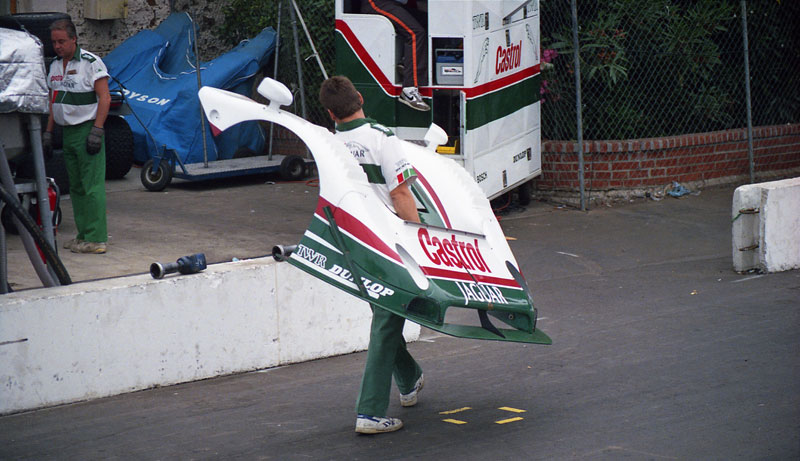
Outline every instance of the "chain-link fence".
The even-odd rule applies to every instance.
[[[231,46],[244,39],[254,36],[265,27],[270,26],[279,31],[279,51],[276,55],[277,61],[277,73],[274,77],[288,86],[294,95],[294,103],[290,110],[316,124],[332,127],[332,123],[317,99],[320,84],[324,79],[317,56],[318,55],[328,75],[332,75],[335,65],[334,32],[335,34],[334,3],[330,0],[300,0],[296,2],[300,14],[294,9],[292,0],[230,0],[224,9],[225,19],[224,25],[217,30],[217,35]],[[272,76],[275,68],[271,62],[265,71],[266,75]],[[316,50],[317,55],[312,51],[311,40]]]
[[[708,0],[581,0],[577,2],[579,50],[582,80],[582,111],[584,139],[630,139],[664,136],[746,127],[746,112],[743,27],[740,2]],[[292,0],[230,0],[224,9],[225,21],[216,34],[231,45],[256,34],[264,27],[280,28],[280,46],[276,78],[288,85],[295,95],[294,112],[318,124],[330,126],[329,119],[317,101],[317,92],[323,77],[301,21],[301,16],[328,75],[335,70],[334,7],[332,0],[296,0],[301,14],[292,16]],[[800,1],[752,0],[746,4],[753,126],[800,122],[800,37],[796,26],[800,21]],[[542,59],[542,137],[554,140],[577,140],[571,0],[540,0]],[[305,94],[305,115],[302,108],[301,85]]]
[[[583,139],[632,139],[741,128],[747,125],[742,7],[740,2],[661,0],[582,0],[577,3],[578,45],[580,60]],[[800,122],[800,37],[796,27],[800,20],[800,1],[763,0],[746,2],[753,126]],[[575,75],[571,0],[541,0],[542,81],[542,135],[546,140],[577,140]]]

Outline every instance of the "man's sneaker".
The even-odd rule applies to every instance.
[[[102,242],[95,242],[83,241],[72,246],[70,249],[73,253],[94,254],[102,254],[106,253],[106,243]]]
[[[410,407],[416,405],[418,398],[418,394],[422,389],[424,385],[424,375],[421,375],[415,384],[413,389],[410,393],[406,394],[400,394],[400,402],[403,407]]]
[[[82,240],[80,240],[76,238],[68,241],[64,243],[63,248],[71,250],[73,247],[79,244],[85,242]]]
[[[420,94],[418,89],[415,87],[407,87],[402,89],[400,96],[400,102],[405,104],[416,110],[423,111],[430,111],[430,107],[423,100]]]
[[[355,431],[358,433],[367,434],[376,434],[396,431],[403,427],[403,424],[401,420],[397,418],[381,417],[376,417],[360,414],[358,414]]]

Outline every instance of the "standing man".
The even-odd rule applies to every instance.
[[[98,56],[78,47],[75,25],[68,19],[60,19],[50,25],[52,43],[58,58],[52,62],[48,76],[48,85],[50,89],[50,112],[43,142],[45,150],[52,149],[52,133],[55,123],[63,127],[63,152],[70,184],[70,193],[78,235],[63,246],[75,253],[101,254],[106,252],[107,232],[106,210],[104,125],[110,105],[107,68]]]
[[[401,143],[389,129],[365,117],[362,109],[363,99],[350,80],[342,76],[334,76],[325,81],[320,88],[320,101],[336,125],[336,136],[344,142],[364,170],[370,183],[383,202],[401,218],[407,221],[420,222],[415,201],[408,185],[417,179],[416,172],[412,166],[403,156]],[[400,404],[405,407],[416,405],[418,392],[423,388],[424,380],[421,368],[409,353],[402,333],[405,319],[379,307],[372,306],[373,316],[366,365],[357,402],[356,432],[370,434],[396,431],[404,425],[399,418],[386,417],[393,375],[400,392]]]
[[[424,25],[424,14],[419,10],[413,7],[417,4],[417,0],[362,0],[361,12],[365,14],[379,14],[390,20],[397,32],[404,39],[403,68],[403,87],[400,97],[400,101],[414,109],[422,111],[429,111],[430,107],[423,100],[419,92],[419,87],[427,85],[427,33]]]

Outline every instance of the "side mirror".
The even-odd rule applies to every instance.
[[[426,143],[426,147],[430,150],[435,150],[439,145],[446,144],[448,140],[448,136],[444,130],[433,122],[430,126],[423,139]]]
[[[292,92],[283,84],[271,78],[267,77],[258,85],[257,92],[270,101],[269,103],[269,107],[277,110],[282,106],[287,106],[291,104],[293,100]]]

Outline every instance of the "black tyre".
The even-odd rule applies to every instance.
[[[167,160],[161,159],[158,165],[156,172],[152,171],[154,163],[154,159],[149,159],[144,164],[141,171],[140,178],[142,183],[147,190],[156,192],[164,190],[169,184],[172,178],[172,170]]]
[[[518,203],[522,206],[528,206],[531,202],[533,188],[531,180],[524,183],[517,188],[518,198]]]
[[[280,174],[285,180],[294,181],[302,179],[305,175],[306,166],[304,160],[300,156],[294,155],[288,155],[281,161],[280,168]]]
[[[52,57],[56,56],[52,44],[49,27],[55,21],[61,19],[72,19],[69,15],[64,13],[50,12],[42,13],[22,13],[3,16],[0,16],[0,27],[17,30],[22,30],[24,29],[41,40],[43,44],[45,57]]]
[[[106,175],[106,179],[121,179],[129,172],[132,166],[134,158],[134,144],[133,135],[129,125],[122,117],[111,116],[106,119],[104,127],[105,131]]]

